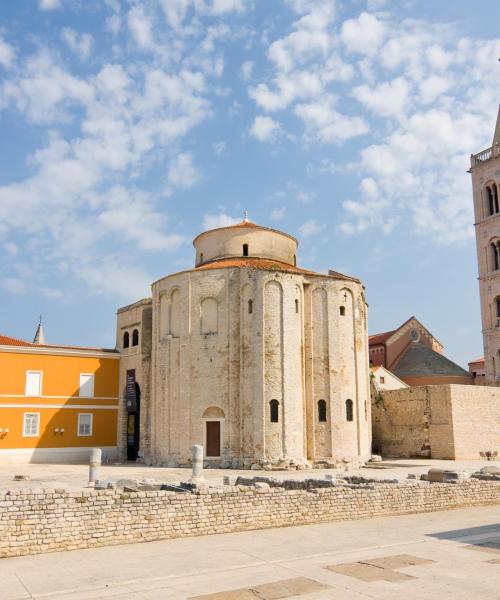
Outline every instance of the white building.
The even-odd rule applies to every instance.
[[[361,281],[332,271],[323,275],[297,267],[297,240],[286,233],[244,221],[236,225],[204,232],[194,239],[196,254],[194,269],[166,276],[152,284],[152,297],[118,310],[117,343],[122,352],[120,385],[124,398],[121,409],[121,453],[135,459],[137,454],[147,462],[172,466],[189,464],[191,444],[203,444],[207,462],[227,467],[274,464],[350,461],[358,464],[371,456],[371,433],[366,302]]]

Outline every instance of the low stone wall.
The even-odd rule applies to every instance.
[[[433,511],[500,503],[500,482],[469,479],[455,484],[415,482],[350,485],[339,485],[333,482],[327,487],[288,490],[260,483],[250,486],[199,489],[190,494],[165,491],[124,492],[115,489],[70,491],[62,490],[15,490],[0,495],[0,557],[14,556],[45,552],[236,531]]]

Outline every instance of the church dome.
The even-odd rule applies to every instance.
[[[292,236],[284,232],[256,224],[244,218],[240,223],[203,232],[192,241],[196,251],[196,266],[227,258],[242,257],[251,257],[276,260],[294,266],[296,265],[296,260],[298,241]]]

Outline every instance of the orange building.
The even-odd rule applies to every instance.
[[[40,325],[33,343],[0,335],[0,462],[75,462],[88,460],[91,447],[100,447],[103,451],[103,457],[112,458],[116,457],[117,435],[119,354],[116,350],[49,345],[43,343],[43,332]]]

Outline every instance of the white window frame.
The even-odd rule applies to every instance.
[[[40,435],[40,413],[38,412],[27,412],[23,414],[23,437],[39,437]],[[37,429],[36,433],[32,434],[33,433],[27,433],[26,429],[27,417],[28,415],[32,416],[33,415],[37,417]]]
[[[207,446],[207,429],[206,422],[220,422],[220,441],[219,456],[209,456],[205,454],[205,459],[218,460],[222,460],[223,445],[224,435],[224,425],[225,417],[207,417],[202,419],[203,421],[203,443],[204,453],[206,452]]]
[[[86,398],[94,398],[95,384],[95,374],[93,373],[80,373],[79,388],[79,397]],[[92,386],[91,393],[86,395],[82,394],[82,377],[90,377],[92,382]]]
[[[43,383],[43,371],[33,370],[27,370],[26,372],[25,385],[25,396],[30,397],[41,397],[42,395]],[[39,393],[37,394],[29,394],[28,396],[28,375],[31,374],[39,374],[40,376],[40,380]]]
[[[77,436],[80,437],[89,437],[93,436],[93,413],[78,413],[77,426]],[[90,418],[90,432],[88,433],[81,433],[80,430],[80,420],[82,416],[89,416]]]

